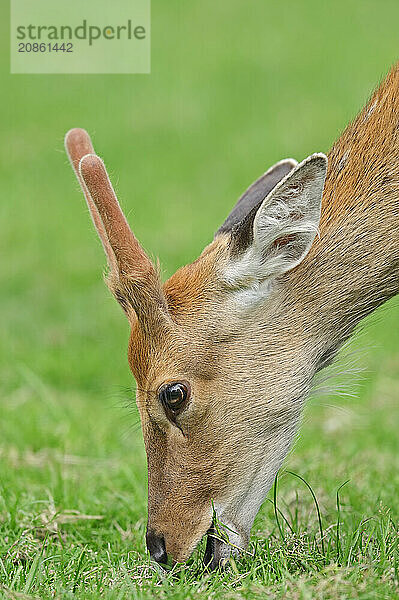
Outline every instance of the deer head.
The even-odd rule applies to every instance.
[[[232,551],[246,546],[253,520],[294,438],[303,404],[316,372],[328,363],[361,318],[399,291],[399,238],[393,234],[398,212],[398,144],[397,129],[399,69],[396,65],[357,119],[350,125],[329,153],[329,171],[326,179],[327,157],[316,153],[299,164],[290,159],[277,163],[248,188],[196,262],[183,267],[162,285],[159,274],[131,231],[123,215],[101,159],[95,155],[87,132],[74,128],[66,135],[66,148],[86,198],[96,228],[101,239],[109,265],[108,285],[130,321],[129,364],[137,383],[137,398],[148,461],[148,512],[147,545],[152,557],[162,564],[169,554],[176,561],[185,561],[205,533],[209,532],[205,560],[211,568],[220,564]],[[229,543],[212,533],[214,511],[219,521],[226,525]]]
[[[247,544],[253,520],[291,444],[299,417],[302,401],[308,390],[314,373],[300,315],[295,318],[295,290],[291,289],[289,273],[307,254],[317,233],[327,160],[323,154],[314,154],[299,164],[291,159],[279,162],[258,179],[242,196],[212,241],[194,263],[181,268],[163,286],[155,268],[127,224],[101,159],[95,155],[87,132],[76,128],[66,135],[66,148],[85,196],[108,260],[109,270],[108,285],[129,319],[131,330],[128,354],[130,367],[137,383],[137,398],[148,461],[148,515],[147,544],[152,558],[165,563],[168,554],[177,561],[185,560],[212,525],[213,509],[229,530],[230,543],[239,549]],[[210,535],[206,560],[214,566],[229,555],[231,546]]]

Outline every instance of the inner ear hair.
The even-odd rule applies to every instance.
[[[258,207],[254,207],[244,220],[232,229],[229,240],[230,252],[230,259],[224,271],[224,280],[234,287],[239,285],[245,288],[252,287],[256,290],[259,283],[276,277],[292,269],[301,262],[308,252],[317,233],[320,217],[322,196],[327,165],[327,157],[319,152],[310,156],[298,165],[278,183]]]
[[[306,202],[302,207],[296,203],[303,193],[305,184],[313,180],[312,172],[320,168],[324,173],[322,179],[324,184],[326,164],[326,157],[321,154],[314,154],[303,161],[280,180],[269,194],[259,205],[254,207],[241,223],[233,228],[231,234],[231,256],[237,256],[249,248],[254,242],[254,226],[255,220],[259,220],[261,211],[266,215],[272,207],[277,200],[277,206],[284,207],[283,213],[288,210],[290,221],[290,226],[294,231],[283,230],[270,246],[269,250],[285,247],[289,245],[295,237],[296,222],[300,228],[300,224],[304,217],[302,213],[311,196],[306,195]],[[320,188],[320,196],[316,195],[317,212],[319,215],[319,206],[321,202],[322,187]],[[291,197],[296,199],[293,206],[289,207]],[[306,207],[306,212],[311,211],[311,201]],[[274,214],[272,218],[276,218],[278,214]]]

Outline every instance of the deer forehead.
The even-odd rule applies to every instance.
[[[169,310],[173,318],[177,323],[187,327],[192,326],[198,321],[199,316],[207,312],[211,312],[221,291],[220,270],[228,260],[229,246],[229,239],[227,235],[222,235],[206,247],[197,260],[177,270],[165,283],[163,287]]]
[[[223,254],[227,248],[227,242],[223,237],[209,245],[195,262],[181,268],[164,283],[163,289],[171,318],[167,323],[161,322],[148,328],[136,319],[132,322],[128,354],[130,367],[140,388],[153,390],[165,381],[183,378],[209,382],[215,378],[221,353],[215,341],[228,324],[228,315],[220,314],[221,308],[218,298],[220,294],[220,281],[216,265],[220,264]]]
[[[132,329],[129,342],[128,355],[129,364],[141,392],[156,392],[159,386],[168,381],[187,379],[199,388],[202,382],[211,382],[216,376],[220,353],[212,344],[208,343],[206,333],[193,330],[191,336],[181,327],[176,331],[161,331],[158,336],[155,331],[150,337],[144,333],[137,324]]]

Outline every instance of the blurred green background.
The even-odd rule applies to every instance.
[[[396,0],[323,2],[314,0],[276,2],[248,0],[185,2],[152,0],[152,75],[120,76],[33,76],[8,74],[8,13],[2,4],[1,144],[0,262],[0,465],[2,545],[5,552],[31,519],[39,517],[44,506],[103,516],[101,527],[76,521],[71,536],[101,553],[110,541],[116,560],[133,549],[143,561],[146,508],[145,460],[126,356],[129,324],[102,282],[103,251],[92,226],[85,203],[63,149],[63,134],[72,127],[85,127],[91,134],[97,153],[104,158],[121,203],[138,238],[153,256],[159,256],[166,277],[182,264],[194,260],[208,242],[242,191],[274,162],[288,155],[300,160],[316,150],[325,153],[399,55],[399,5]],[[287,464],[309,479],[322,496],[326,513],[335,503],[334,490],[346,479],[352,479],[345,493],[349,511],[357,515],[373,515],[382,502],[398,519],[399,415],[399,303],[394,300],[370,319],[366,330],[351,346],[366,350],[355,359],[363,370],[351,400],[334,394],[310,401],[300,439]],[[258,518],[255,529],[265,538],[271,526],[267,507]],[[124,539],[114,522],[131,534]]]

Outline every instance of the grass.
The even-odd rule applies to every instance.
[[[275,504],[272,491],[255,521],[250,547],[226,572],[207,575],[200,568],[201,547],[188,565],[163,574],[149,562],[144,543],[146,512],[146,465],[141,435],[125,353],[129,326],[100,280],[104,258],[62,148],[63,134],[72,126],[84,126],[92,133],[97,150],[104,157],[129,218],[145,247],[161,258],[166,277],[181,264],[195,258],[222,221],[240,192],[272,163],[287,155],[300,159],[314,151],[327,150],[339,132],[361,106],[376,83],[397,58],[398,3],[346,0],[293,2],[184,2],[152,3],[152,74],[148,76],[9,76],[7,45],[8,14],[2,15],[1,96],[2,134],[0,148],[2,199],[0,206],[0,304],[1,314],[0,359],[0,597],[11,598],[181,598],[341,598],[377,599],[398,597],[399,380],[399,303],[394,300],[371,317],[352,345],[362,372],[354,387],[352,374],[336,379],[350,384],[350,395],[315,395],[308,404],[300,436],[279,478]],[[305,483],[286,471],[297,473],[312,487],[320,512],[319,521],[314,499]]]

